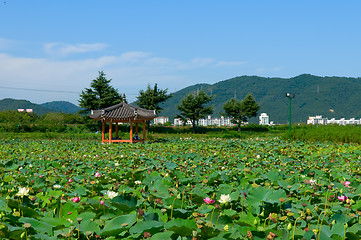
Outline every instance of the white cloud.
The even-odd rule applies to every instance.
[[[266,71],[265,68],[261,67],[260,67],[256,69],[256,72],[259,74],[261,74],[265,72]]]
[[[158,68],[172,70],[187,70],[200,68],[210,66],[215,62],[215,60],[210,58],[202,58],[198,57],[187,61],[181,61],[173,59],[161,57],[150,57],[146,59],[145,58],[144,64],[149,67],[153,67]]]
[[[9,40],[11,39],[0,38],[0,50],[9,50],[19,45],[19,41]]]
[[[275,72],[279,72],[283,70],[283,67],[274,67],[272,70]]]
[[[77,44],[73,45],[62,43],[57,42],[53,43],[48,43],[44,44],[44,49],[46,53],[53,55],[66,56],[70,54],[77,53],[84,53],[89,52],[100,51],[106,48],[107,46],[108,45],[102,43],[84,44]]]
[[[9,40],[1,38],[0,39],[0,49],[6,49],[9,45],[10,44],[11,44]]]
[[[96,59],[89,59],[73,61],[53,61],[42,58],[20,58],[14,57],[4,54],[0,54],[0,78],[6,80],[9,85],[15,87],[25,87],[41,89],[74,90],[82,89],[86,80],[90,74],[100,70],[114,61],[114,57],[104,57]],[[3,80],[1,85],[5,84]]]
[[[246,62],[240,61],[220,61],[219,62],[218,61],[216,65],[217,67],[232,66],[230,67],[235,66],[240,66],[246,64]]]
[[[41,89],[63,91],[80,92],[84,89],[90,87],[91,80],[95,79],[98,75],[98,71],[104,71],[108,79],[112,79],[112,85],[117,88],[121,93],[125,93],[134,99],[140,89],[146,88],[147,84],[152,84],[157,83],[162,88],[167,88],[172,92],[204,80],[211,81],[216,80],[208,77],[212,71],[220,71],[219,67],[226,66],[228,62],[217,61],[211,58],[202,58],[198,57],[187,61],[181,61],[174,59],[155,56],[147,52],[127,52],[117,56],[108,56],[76,60],[53,60],[45,58],[34,58],[16,57],[6,54],[0,54],[0,87],[18,88]],[[40,97],[38,92],[25,92],[24,98],[28,99]],[[68,97],[73,99],[63,99],[76,103],[80,95],[74,94]],[[204,73],[205,77],[199,79],[199,73],[193,76],[197,69]],[[0,88],[0,95],[4,96],[5,90]],[[97,48],[83,47],[83,51]],[[43,97],[51,98],[52,94],[46,95],[42,93]],[[64,52],[69,53],[76,50],[68,50]],[[52,46],[48,49],[55,49]],[[48,99],[49,102],[54,99]]]
[[[145,52],[141,52],[133,51],[134,52],[130,52],[124,53],[119,57],[122,62],[133,63],[140,62],[138,61],[143,60],[146,59],[149,55],[150,57],[150,53]]]
[[[204,58],[196,57],[198,58],[194,58],[191,62],[192,65],[196,67],[203,67],[210,64],[215,62],[215,60],[211,58]]]

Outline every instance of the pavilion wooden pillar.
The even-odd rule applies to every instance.
[[[114,123],[116,124],[115,127],[116,135],[116,139],[119,139],[119,134],[118,133],[119,129],[118,126],[118,122]]]
[[[143,142],[147,141],[146,140],[146,120],[143,120]]]
[[[102,143],[104,143],[105,139],[105,123],[106,122],[102,121]]]
[[[109,125],[109,143],[111,143],[112,139],[112,123],[110,120]]]
[[[133,143],[133,121],[130,121],[130,142]]]

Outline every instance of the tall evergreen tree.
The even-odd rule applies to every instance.
[[[225,110],[225,114],[222,115],[224,115],[232,118],[231,122],[238,125],[238,131],[240,131],[240,127],[242,123],[246,122],[249,118],[257,116],[257,113],[260,108],[260,107],[252,95],[253,94],[248,93],[245,98],[241,101],[237,100],[233,98],[229,100],[223,105],[223,109]]]
[[[160,111],[163,110],[159,105],[163,102],[172,97],[172,94],[167,94],[167,89],[163,90],[158,88],[156,83],[152,89],[149,84],[146,91],[142,90],[139,91],[139,95],[137,97],[137,101],[135,102],[139,107],[144,108],[150,110],[156,110],[156,113],[162,112]]]
[[[104,71],[99,71],[99,76],[91,82],[91,87],[83,90],[80,96],[79,102],[79,106],[84,109],[80,112],[87,113],[91,110],[100,109],[108,107],[121,102],[122,98],[117,89],[116,89],[110,85],[111,79],[106,79]]]
[[[258,110],[259,112],[260,107],[251,93],[248,93],[242,101],[242,108],[246,118],[246,122],[249,118],[256,117],[257,115]]]
[[[231,117],[232,118],[231,121],[233,124],[237,124],[238,128],[238,131],[240,131],[240,127],[242,123],[246,121],[246,118],[242,109],[242,105],[241,101],[237,100],[234,98],[233,98],[229,100],[223,105],[223,108],[225,112],[225,114],[221,114],[227,117]]]
[[[172,97],[172,94],[167,94],[167,89],[163,90],[158,88],[156,83],[152,89],[149,84],[146,91],[142,90],[139,91],[139,95],[137,97],[137,101],[135,102],[139,107],[144,108],[150,110],[155,110],[157,114],[163,110],[159,105],[163,102]],[[147,121],[147,128],[149,131],[149,127],[150,123],[151,122]]]
[[[213,106],[211,106],[205,107],[204,105],[210,102],[213,98],[213,96],[209,96],[202,90],[201,90],[196,94],[190,93],[185,97],[181,100],[180,105],[177,106],[178,110],[180,110],[181,114],[184,118],[188,118],[192,122],[193,132],[194,134],[195,132],[196,126],[198,122],[198,120],[204,117],[208,114],[212,114],[213,112]]]

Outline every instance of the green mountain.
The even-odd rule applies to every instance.
[[[219,112],[223,112],[223,104],[228,100],[235,97],[241,101],[249,92],[253,95],[261,107],[259,114],[264,112],[268,114],[271,120],[275,123],[288,123],[289,113],[289,100],[285,95],[287,92],[294,93],[296,97],[291,100],[292,112],[292,122],[306,122],[309,116],[321,115],[330,119],[333,118],[361,118],[361,94],[357,93],[361,90],[361,78],[333,77],[320,77],[307,74],[305,74],[291,78],[267,78],[255,76],[245,76],[237,77],[210,85],[211,84],[197,84],[183,89],[177,92],[173,93],[173,97],[167,100],[162,106],[163,110],[158,116],[167,116],[172,120],[179,113],[177,106],[183,97],[187,94],[202,89],[209,94],[215,95],[214,99],[211,103],[214,107],[214,117],[220,116]],[[257,122],[259,118],[253,118],[250,122]]]
[[[65,101],[51,101],[53,102],[49,102],[41,104],[39,105],[41,106],[48,109],[52,110],[56,112],[71,113],[77,113],[80,109],[79,107],[69,102]]]
[[[72,113],[76,113],[80,108],[73,104],[65,101],[57,101],[46,103],[40,104],[36,104],[29,102],[31,101],[24,100],[20,100],[8,98],[4,98],[6,99],[0,100],[0,111],[12,110],[23,109],[33,109],[33,112],[39,115],[42,115],[49,112],[55,112]]]

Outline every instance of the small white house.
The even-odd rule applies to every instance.
[[[29,113],[33,112],[33,109],[19,109],[16,111],[21,112],[25,112]]]

